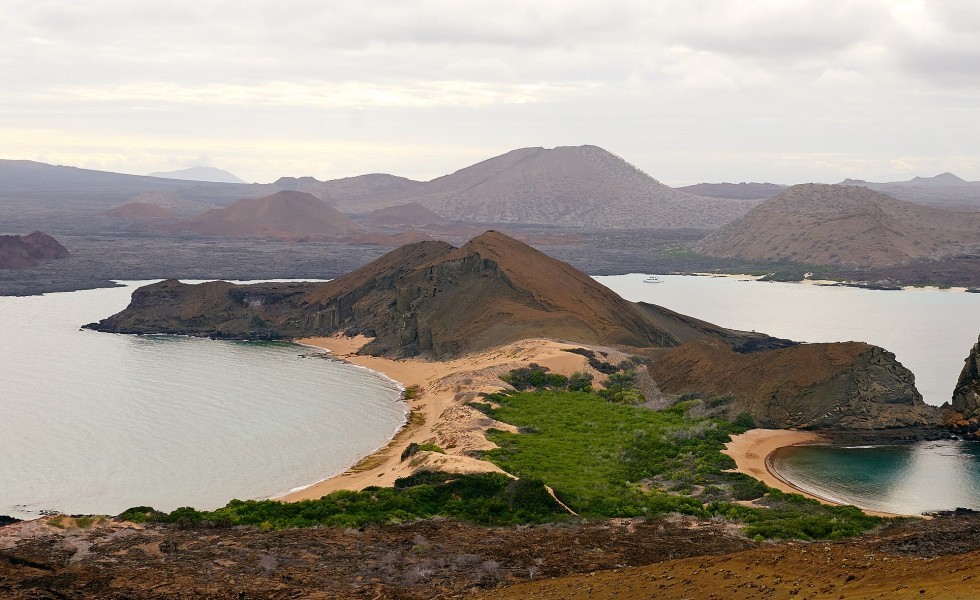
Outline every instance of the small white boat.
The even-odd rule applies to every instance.
[[[655,276],[651,276],[642,281],[645,283],[661,283],[664,281]]]

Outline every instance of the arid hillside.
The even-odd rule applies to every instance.
[[[263,198],[241,200],[226,208],[210,210],[195,218],[175,227],[181,231],[190,231],[204,235],[238,237],[257,237],[287,239],[295,239],[305,237],[333,237],[362,232],[362,227],[315,196],[304,192],[282,191]]]
[[[478,223],[514,223],[596,228],[716,228],[744,214],[755,202],[709,199],[680,192],[661,183],[622,159],[596,146],[553,148],[523,148],[489,159],[426,183],[403,197],[402,202],[416,202],[449,219]]]
[[[706,237],[696,247],[701,253],[711,256],[770,262],[785,261],[804,264],[885,267],[920,259],[938,259],[951,256],[977,254],[980,250],[980,213],[951,211],[904,202],[859,186],[806,184],[795,186],[757,207],[743,217]]]

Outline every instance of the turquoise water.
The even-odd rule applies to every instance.
[[[937,442],[922,442],[909,446],[853,447],[803,446],[779,449],[770,458],[772,467],[782,478],[813,494],[833,501],[857,505],[868,509],[903,514],[917,514],[928,511],[962,508],[980,509],[980,444],[960,441],[941,441]]]
[[[80,325],[103,318],[124,308],[137,281],[123,287],[20,298],[0,296],[0,356],[4,357],[0,377],[0,513],[29,518],[48,510],[81,513],[115,514],[135,505],[149,505],[165,511],[185,505],[214,509],[233,498],[263,498],[313,483],[342,470],[387,441],[404,420],[407,411],[395,382],[365,369],[315,357],[301,358],[315,351],[291,344],[245,343],[181,337],[113,335],[78,329]]]
[[[761,331],[771,335],[807,342],[868,341],[895,353],[898,360],[915,374],[917,388],[926,402],[937,406],[949,400],[965,359],[980,333],[980,294],[926,289],[883,291],[793,283],[773,283],[715,277],[658,276],[662,283],[644,283],[645,273],[595,278],[627,299],[653,303],[730,328]],[[875,510],[909,514],[960,507],[980,509],[980,445],[972,442],[928,442],[905,447],[856,448],[806,447],[781,450],[775,463],[783,478],[813,494]]]

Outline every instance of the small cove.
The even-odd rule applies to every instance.
[[[645,273],[595,278],[627,299],[652,303],[729,328],[760,331],[771,335],[807,342],[865,341],[884,347],[915,374],[917,387],[928,404],[939,405],[949,400],[965,358],[980,333],[980,294],[924,289],[888,291],[794,283],[769,283],[729,277],[658,275],[659,283],[644,283]],[[803,446],[780,449],[771,456],[771,464],[784,480],[817,496],[884,512],[910,514],[961,507],[980,510],[980,443],[949,440],[901,446],[853,447]]]

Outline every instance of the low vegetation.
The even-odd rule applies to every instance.
[[[781,493],[745,475],[729,472],[735,461],[721,452],[730,435],[743,432],[752,422],[747,416],[738,418],[739,425],[717,419],[688,416],[691,403],[683,402],[665,410],[658,411],[610,402],[597,393],[543,390],[531,392],[491,394],[487,403],[473,403],[495,419],[517,426],[522,433],[493,431],[487,436],[500,447],[485,453],[483,458],[520,477],[533,477],[552,487],[558,498],[578,514],[589,517],[636,517],[676,512],[704,518],[724,518],[743,524],[748,535],[766,538],[832,539],[856,535],[881,523],[881,519],[865,515],[855,507],[829,507],[799,495]],[[753,506],[737,502],[753,500]]]
[[[245,525],[268,529],[316,526],[356,527],[372,524],[387,524],[441,516],[454,518],[481,525],[507,525],[553,521],[567,513],[554,501],[540,481],[532,478],[512,479],[500,473],[457,475],[428,471],[397,480],[393,488],[369,488],[362,491],[338,491],[318,499],[289,503],[270,500],[234,500],[224,507],[213,511],[201,511],[188,507],[181,507],[167,514],[144,506],[131,508],[120,515],[121,519],[136,522],[153,522],[172,523],[181,526],[204,525],[223,527]]]
[[[583,518],[599,518],[656,516],[673,513],[738,523],[748,536],[756,538],[834,539],[857,535],[882,523],[882,518],[869,516],[853,506],[830,507],[796,494],[785,494],[743,474],[732,472],[735,462],[721,451],[731,436],[753,427],[751,415],[740,415],[731,421],[695,415],[695,409],[725,404],[729,399],[683,399],[669,408],[657,411],[635,406],[643,397],[635,388],[635,364],[628,361],[609,373],[603,390],[593,390],[590,378],[581,373],[566,378],[534,363],[502,376],[518,391],[489,394],[470,405],[500,421],[516,426],[519,433],[491,430],[487,437],[499,447],[482,455],[519,479],[496,473],[459,475],[425,471],[396,481],[395,487],[336,492],[319,499],[292,503],[236,500],[215,511],[199,511],[185,506],[167,514],[145,506],[129,509],[119,517],[129,521],[219,526],[249,525],[264,528],[304,527],[318,525],[352,527],[446,516],[481,525],[540,523],[570,518],[545,488],[550,486],[559,500]],[[436,444],[413,444],[406,448],[403,459],[420,451],[443,452]]]

